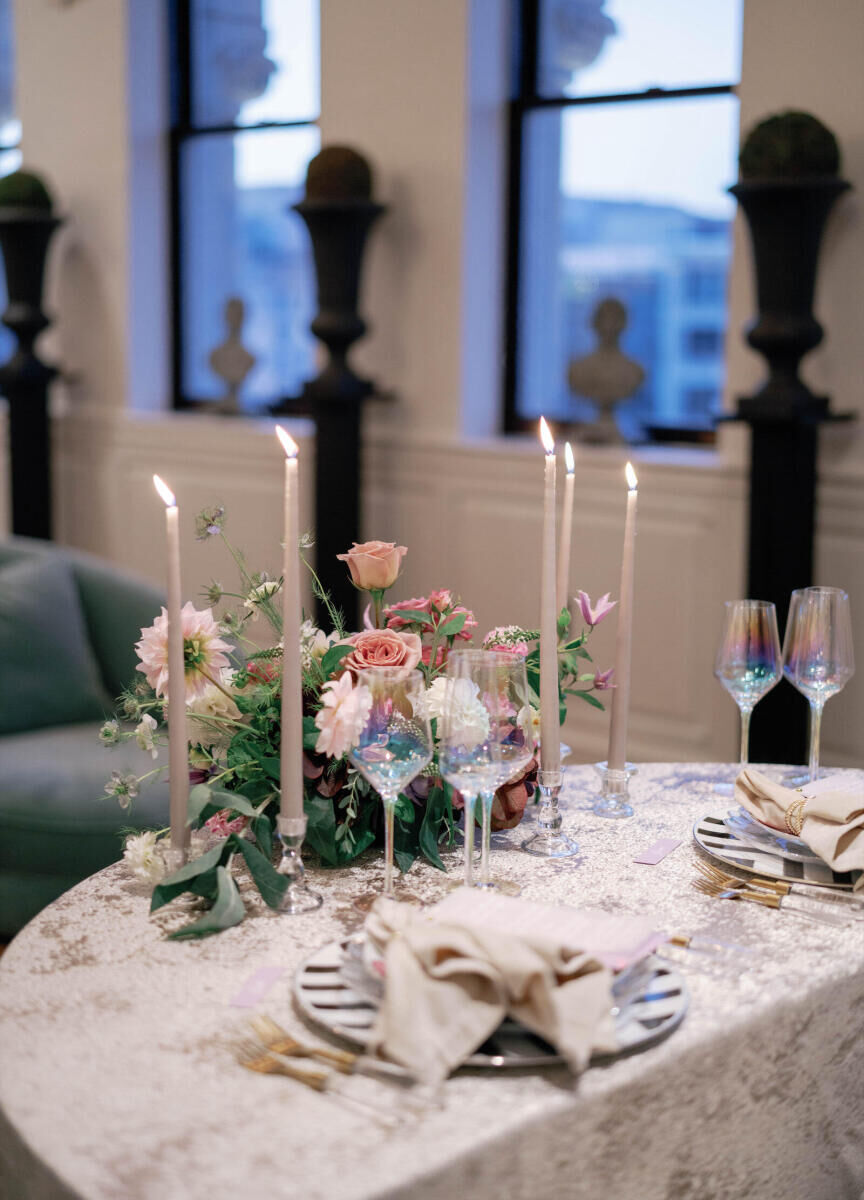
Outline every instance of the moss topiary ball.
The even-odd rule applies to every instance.
[[[0,207],[8,207],[38,209],[48,213],[52,210],[53,202],[51,195],[45,183],[38,175],[22,170],[18,170],[0,179]]]
[[[755,126],[745,140],[739,156],[740,176],[744,180],[797,179],[818,176],[837,176],[840,170],[840,150],[835,136],[823,123],[810,114],[802,111],[789,110],[771,116]]]

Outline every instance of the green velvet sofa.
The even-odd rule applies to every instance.
[[[132,741],[107,749],[97,738],[102,721],[112,715],[112,700],[136,677],[135,645],[142,627],[151,624],[163,600],[157,589],[89,555],[50,543],[19,538],[0,541],[0,937],[10,937],[41,909],[73,885],[121,857],[124,831],[130,828],[157,828],[168,824],[167,783],[148,781],[127,813],[103,789],[113,770],[140,776],[157,765]]]

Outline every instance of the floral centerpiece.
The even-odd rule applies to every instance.
[[[238,568],[241,591],[227,592],[215,580],[205,591],[211,606],[199,611],[189,602],[182,609],[190,778],[189,823],[192,828],[190,862],[166,879],[160,850],[167,831],[151,831],[128,838],[124,855],[136,874],[154,884],[153,909],[188,890],[213,902],[208,914],[173,936],[199,936],[237,923],[245,911],[229,868],[234,856],[241,855],[264,900],[276,908],[287,883],[271,864],[279,801],[282,622],[278,600],[281,583],[249,570],[242,553],[225,538],[223,509],[202,512],[196,521],[198,538],[220,536]],[[356,545],[342,556],[356,587],[370,594],[361,631],[348,631],[310,566],[313,589],[328,613],[327,631],[306,619],[299,630],[302,668],[306,843],[327,867],[354,861],[381,833],[381,807],[376,793],[346,757],[365,718],[362,689],[355,686],[358,672],[376,665],[417,667],[424,675],[431,718],[441,706],[447,658],[455,646],[473,641],[478,622],[446,587],[420,597],[385,604],[385,595],[398,579],[406,547],[374,541]],[[170,699],[167,651],[167,615],[164,608],[136,645],[143,677],[119,698],[117,718],[104,724],[100,736],[107,745],[132,737],[156,759],[165,740],[164,720]],[[394,857],[404,873],[419,855],[443,871],[441,846],[451,844],[462,797],[440,778],[435,757],[399,799],[395,816]],[[585,644],[591,631],[613,607],[607,595],[594,606],[585,593],[579,593],[580,632],[571,631],[571,614],[564,608],[559,617],[560,720],[571,695],[602,709],[596,693],[611,686],[610,673],[584,669],[591,660]],[[524,656],[532,700],[527,727],[539,732],[539,632],[506,625],[492,630],[482,640],[482,647]],[[497,792],[492,815],[494,829],[517,825],[533,792],[536,760]],[[145,780],[114,773],[105,790],[127,808]],[[218,620],[212,609],[227,602]],[[312,543],[301,538],[301,554]],[[263,619],[268,636],[258,633]]]

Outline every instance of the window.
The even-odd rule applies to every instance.
[[[19,148],[21,136],[20,122],[17,118],[15,99],[15,48],[12,6],[13,0],[0,0],[0,176],[5,176],[21,166],[21,153]],[[0,325],[0,363],[5,362],[14,349],[15,339],[11,332]],[[0,312],[5,310],[7,303],[5,273],[0,266]]]
[[[174,0],[172,8],[172,196],[174,385],[175,403],[183,407],[226,398],[229,386],[210,361],[216,349],[237,337],[247,352],[216,356],[217,367],[227,358],[242,380],[238,387],[240,408],[254,413],[297,393],[314,372],[315,343],[308,326],[314,314],[314,273],[306,226],[290,206],[302,198],[308,162],[319,150],[319,0]]]
[[[513,431],[534,423],[541,412],[569,425],[592,420],[597,410],[591,398],[604,386],[624,396],[616,412],[626,435],[637,440],[648,426],[709,419],[724,388],[723,337],[734,203],[726,190],[736,177],[741,0],[713,0],[694,17],[691,0],[521,0],[516,95],[511,107],[510,214],[505,427]]]

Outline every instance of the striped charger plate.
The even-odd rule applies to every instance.
[[[731,830],[721,814],[709,814],[699,819],[693,826],[693,837],[699,847],[708,855],[728,865],[766,877],[842,890],[851,890],[860,872],[837,873],[821,860],[799,861],[786,857],[780,847],[775,851],[748,843]]]
[[[376,1002],[369,992],[354,990],[343,976],[345,953],[342,943],[332,942],[301,963],[294,976],[293,993],[298,1009],[312,1023],[364,1050],[368,1046],[377,1010]],[[613,1057],[645,1049],[670,1035],[683,1021],[689,998],[686,983],[672,964],[652,955],[638,990],[615,1015],[616,1035],[620,1048]],[[483,1068],[518,1068],[556,1065],[565,1061],[547,1042],[509,1019],[464,1065]],[[611,1056],[598,1057],[596,1061],[607,1061]]]

